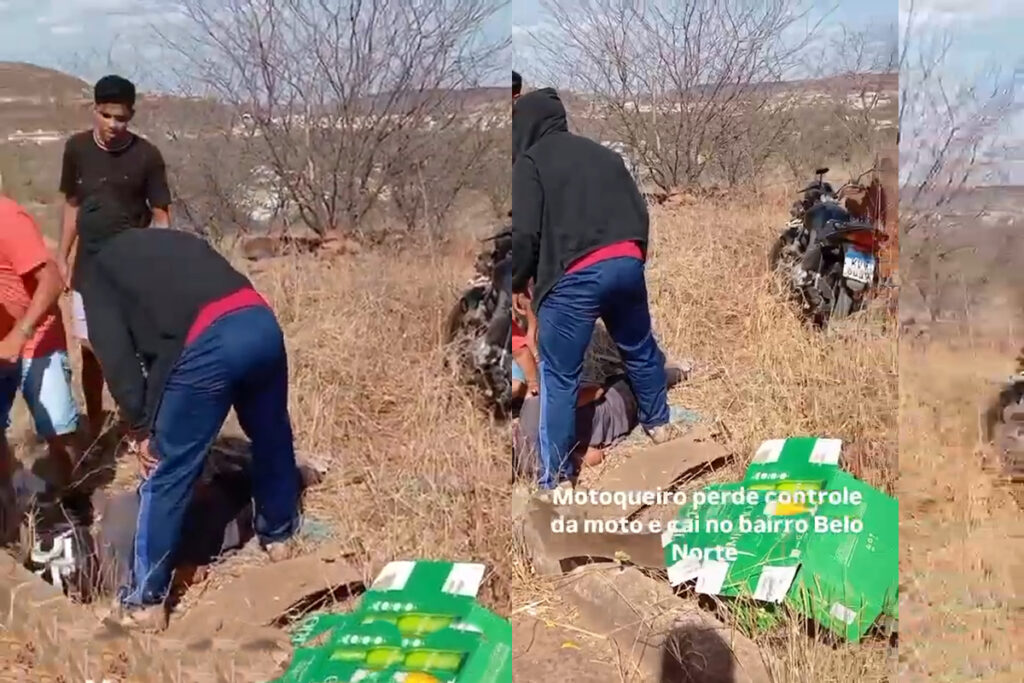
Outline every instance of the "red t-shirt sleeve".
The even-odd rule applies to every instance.
[[[32,217],[23,210],[10,212],[5,221],[4,229],[0,231],[0,240],[13,269],[20,276],[26,276],[50,260],[51,256],[43,240],[42,235]]]
[[[527,347],[527,341],[526,334],[521,325],[513,319],[511,330],[511,351],[514,353],[522,349]]]

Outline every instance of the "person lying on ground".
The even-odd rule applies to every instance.
[[[605,451],[627,437],[637,425],[638,409],[637,400],[625,374],[607,377],[601,384],[587,382],[581,383],[575,414],[574,446],[568,471],[570,478],[577,479],[580,468],[595,466],[603,462]],[[539,463],[541,399],[529,396],[524,402],[517,420],[513,427],[513,456],[525,471],[536,471]],[[666,370],[667,389],[683,380],[684,374],[680,368],[669,366]]]
[[[93,123],[90,129],[73,135],[65,143],[60,181],[60,191],[64,198],[62,230],[57,255],[57,265],[65,282],[72,292],[72,332],[81,345],[82,361],[82,385],[91,433],[95,439],[103,425],[103,396],[104,380],[100,365],[90,346],[87,323],[79,287],[81,274],[87,266],[88,252],[82,245],[90,236],[81,232],[77,220],[78,209],[87,197],[100,194],[122,204],[128,213],[130,227],[169,227],[171,198],[164,161],[158,147],[129,131],[129,124],[135,114],[136,88],[130,81],[114,74],[98,79],[94,87]]]
[[[255,520],[252,502],[254,482],[251,450],[229,452],[214,448],[195,487],[184,516],[180,545],[176,549],[173,565],[175,571],[190,575],[241,548],[255,535]],[[96,552],[99,568],[98,587],[101,594],[113,594],[131,578],[135,541],[141,498],[136,491],[122,491],[107,495],[98,492],[94,497],[94,506],[98,522],[96,536]],[[298,462],[299,482],[303,490],[316,484],[321,476],[310,464]]]
[[[291,553],[291,541],[299,525],[299,488],[288,402],[287,356],[282,331],[268,303],[253,287],[249,280],[201,238],[190,233],[161,228],[131,229],[119,205],[86,201],[81,208],[80,221],[89,222],[94,235],[106,235],[86,245],[92,252],[81,290],[90,325],[90,337],[114,398],[138,440],[138,451],[145,478],[141,485],[132,581],[119,595],[127,623],[159,627],[171,572],[170,558],[180,542],[185,508],[210,447],[232,407],[252,445],[256,535],[272,560],[286,559]]]
[[[79,412],[72,388],[66,336],[58,301],[63,289],[63,283],[57,266],[45,244],[37,223],[21,206],[8,197],[0,195],[0,338],[0,409],[5,441],[15,397],[19,390],[29,410],[36,434],[48,445],[48,458],[42,464],[47,471],[40,472],[54,497],[65,492],[72,483],[74,466],[80,461],[83,451],[78,436]]]

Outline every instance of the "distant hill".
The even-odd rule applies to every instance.
[[[90,85],[80,78],[66,74],[57,70],[26,63],[0,61],[0,102],[6,105],[12,102],[40,102],[55,98],[74,100],[89,96]]]
[[[806,94],[825,93],[850,96],[863,92],[898,93],[898,73],[849,73],[823,78],[768,82],[757,84],[752,87],[744,85],[742,89],[771,94],[789,92]],[[594,100],[593,96],[581,92],[564,94],[581,101]],[[687,92],[703,93],[719,86],[697,86]],[[534,87],[543,87],[532,83],[530,89]],[[728,91],[728,86],[721,89]]]

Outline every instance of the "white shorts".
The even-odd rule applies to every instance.
[[[72,308],[71,312],[72,318],[72,332],[75,338],[81,341],[88,341],[88,330],[83,301],[80,293],[76,291],[72,291]]]

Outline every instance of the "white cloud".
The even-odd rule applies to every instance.
[[[172,0],[51,0],[47,3],[41,3],[36,18],[37,23],[48,26],[84,23],[93,23],[100,19],[105,19],[114,22],[118,21],[138,25],[147,24],[164,15],[178,14],[177,3]]]
[[[950,28],[963,28],[965,24],[981,23],[997,19],[1002,20],[1024,17],[1024,4],[1019,0],[900,0],[899,5],[900,23],[904,24],[912,8],[917,22]]]
[[[57,35],[71,35],[80,33],[84,30],[80,24],[57,24],[49,27],[50,33]]]

